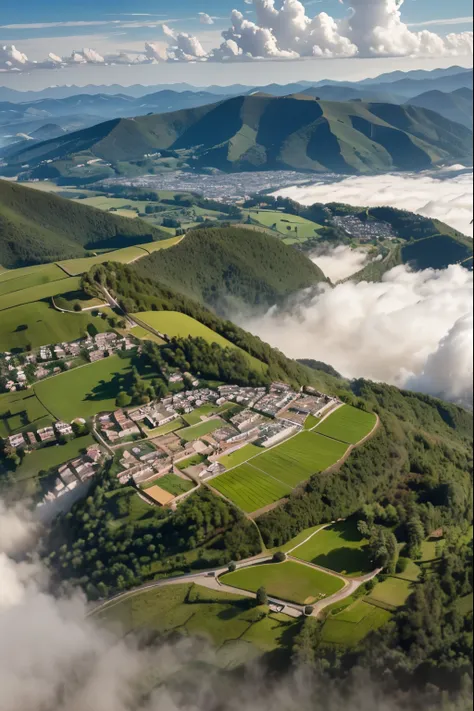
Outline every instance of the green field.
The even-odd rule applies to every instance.
[[[243,465],[211,480],[210,485],[247,513],[251,513],[278,501],[286,496],[291,492],[291,488],[247,464]]]
[[[71,276],[78,276],[90,270],[94,265],[112,261],[126,264],[130,263],[139,258],[147,255],[146,251],[137,246],[133,246],[110,252],[107,252],[98,256],[81,258],[58,262],[58,264],[65,272]]]
[[[404,605],[414,589],[413,584],[406,580],[394,577],[390,577],[378,584],[370,594],[367,599],[392,607],[400,607]]]
[[[344,582],[335,577],[307,566],[290,561],[279,564],[267,564],[255,566],[224,575],[221,580],[224,584],[244,590],[256,593],[261,586],[266,588],[268,595],[282,600],[299,604],[312,604],[341,590],[344,586]]]
[[[89,418],[103,411],[113,411],[116,407],[115,403],[117,395],[122,389],[124,376],[131,370],[131,359],[112,356],[96,363],[79,368],[38,383],[33,387],[38,398],[47,410],[57,419],[65,420],[69,422],[78,417]]]
[[[29,287],[19,291],[15,291],[11,293],[7,293],[0,297],[0,311],[35,302],[65,293],[79,290],[80,286],[80,278],[65,278],[60,280]]]
[[[368,541],[362,538],[357,530],[357,522],[351,519],[331,526],[322,530],[294,551],[292,555],[298,558],[344,574],[355,576],[370,572],[371,568],[366,549]]]
[[[238,348],[229,341],[194,319],[182,313],[169,311],[161,311],[159,312],[144,312],[133,315],[137,322],[149,326],[159,333],[167,335],[170,338],[176,337],[181,338],[191,337],[196,338],[201,337],[209,343],[216,343],[223,348]],[[261,371],[266,370],[266,366],[262,362],[242,351],[246,357],[255,369]]]
[[[176,463],[177,468],[181,471],[183,471],[188,468],[198,466],[206,461],[206,456],[199,454],[195,454],[195,455],[187,458]]]
[[[38,286],[66,278],[63,272],[56,264],[49,264],[45,265],[35,266],[6,271],[0,274],[0,296],[14,292]]]
[[[149,430],[147,433],[148,438],[155,438],[175,432],[183,428],[184,424],[181,419],[175,419],[175,420],[153,430]]]
[[[56,446],[51,446],[35,451],[31,454],[26,456],[20,466],[15,471],[15,480],[19,482],[32,477],[36,477],[41,470],[46,472],[67,462],[75,458],[84,450],[95,443],[94,438],[90,434],[89,436],[78,438],[71,441],[64,445]]]
[[[39,420],[47,420],[47,425],[53,420],[50,414],[38,400],[33,390],[29,389],[24,391],[4,394],[0,394],[0,437],[4,438],[20,430],[26,429],[29,424],[33,423],[37,424]],[[42,426],[46,426],[44,422]]]
[[[303,432],[284,443],[265,452],[251,462],[252,466],[259,469],[293,488],[313,475],[325,470],[338,462],[347,453],[347,445],[310,432]]]
[[[300,533],[284,545],[274,550],[280,550],[286,553],[292,551],[303,544],[307,539],[322,528],[322,525],[318,525],[305,530]]]
[[[347,405],[344,405],[337,410],[321,423],[317,429],[320,434],[351,444],[356,444],[366,437],[373,429],[376,423],[376,417],[375,415]]]
[[[226,424],[219,418],[215,418],[190,427],[180,430],[179,437],[187,442],[191,442],[207,434],[210,434],[216,430],[224,426]]]
[[[391,618],[391,613],[378,607],[369,604],[363,600],[359,600],[353,605],[335,616],[330,616],[325,623],[322,632],[322,641],[328,644],[332,644],[351,647],[356,645],[362,641],[369,633],[378,629],[388,622]]]
[[[266,227],[271,228],[279,233],[286,239],[290,239],[294,242],[303,242],[316,236],[321,226],[313,222],[299,216],[286,214],[280,211],[262,210],[251,210],[249,214],[251,218],[258,223]]]
[[[195,487],[195,484],[189,480],[180,477],[174,474],[168,474],[153,482],[153,485],[157,485],[164,490],[175,496],[179,496],[186,493]]]
[[[102,318],[94,317],[89,313],[60,313],[44,300],[12,308],[3,312],[0,322],[0,350],[4,352],[19,349],[23,350],[28,346],[35,348],[45,345],[73,341],[86,336],[88,327],[92,327],[98,332],[108,331],[108,325]]]
[[[184,421],[190,426],[196,425],[202,422],[202,418],[211,416],[219,412],[219,407],[215,405],[211,404],[206,404],[201,407],[195,410],[191,413],[183,416]]]
[[[219,462],[228,469],[231,469],[245,463],[253,457],[261,453],[261,448],[251,444],[247,444],[231,454],[220,457]]]

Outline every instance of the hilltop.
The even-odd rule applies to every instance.
[[[340,102],[321,101],[305,95],[282,97],[258,94],[226,100],[219,103],[171,113],[111,121],[42,143],[25,147],[6,158],[11,172],[21,172],[22,166],[28,165],[34,177],[73,177],[79,181],[89,176],[87,168],[90,161],[102,161],[102,168],[94,174],[127,173],[132,167],[135,173],[150,169],[155,163],[149,157],[162,153],[177,160],[177,164],[197,168],[212,167],[227,171],[285,169],[352,174],[390,170],[417,170],[452,161],[469,159],[472,155],[472,131],[431,111],[413,106],[396,106],[386,103]]]
[[[138,262],[135,268],[139,274],[179,291],[218,310],[222,309],[228,299],[254,306],[267,306],[275,304],[291,294],[325,280],[323,272],[303,254],[287,246],[273,236],[249,229],[237,228],[203,229],[191,231],[183,241],[165,253],[152,255]]]
[[[92,208],[81,205],[54,195],[27,188],[15,183],[0,181],[0,264],[6,268],[14,268],[53,261],[85,256],[88,251],[105,248],[114,249],[159,240],[166,236],[161,231],[138,219],[133,220],[117,216]]]
[[[438,113],[451,121],[454,121],[472,129],[473,119],[473,93],[472,89],[464,87],[450,93],[446,93],[438,90],[429,91],[409,100],[409,104],[434,111]]]

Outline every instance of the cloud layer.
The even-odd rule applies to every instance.
[[[323,286],[315,293],[302,293],[283,311],[274,308],[262,317],[239,319],[246,328],[294,358],[310,358],[327,362],[347,377],[364,377],[430,393],[451,400],[472,404],[473,370],[473,331],[472,318],[473,274],[457,265],[442,271],[429,270],[415,274],[403,266],[397,267],[385,275],[382,283],[346,282],[333,287]]]
[[[133,56],[119,52],[115,55],[103,56],[89,49],[78,50],[70,57],[60,57],[52,53],[42,62],[34,62],[11,44],[0,48],[0,71],[23,71],[38,68],[52,68],[80,63],[93,64],[141,64],[159,61],[246,61],[258,59],[298,59],[303,57],[322,58],[434,56],[456,56],[472,54],[473,32],[449,33],[445,37],[426,29],[414,31],[402,21],[401,10],[405,0],[339,0],[346,5],[347,13],[343,19],[335,19],[323,11],[311,17],[300,0],[283,0],[279,9],[276,0],[246,0],[247,5],[252,5],[255,20],[235,8],[231,14],[231,27],[222,32],[223,43],[206,53],[198,37],[191,34],[173,31],[163,24],[163,30],[169,45],[163,55],[151,57],[148,51]],[[202,11],[199,15],[201,24],[212,25],[215,19]],[[150,39],[146,46],[156,45],[156,39]]]

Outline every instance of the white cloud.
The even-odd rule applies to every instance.
[[[168,54],[168,58],[183,61],[192,61],[199,59],[206,58],[207,54],[197,37],[184,32],[176,32],[166,24],[162,26],[163,32],[169,41],[171,46],[171,50]]]
[[[283,311],[273,308],[264,317],[245,318],[245,327],[293,358],[310,358],[328,362],[347,377],[362,377],[420,390],[452,400],[472,403],[472,342],[473,338],[472,319],[473,274],[456,264],[443,271],[430,270],[414,273],[403,266],[397,267],[385,275],[382,283],[345,282],[334,287],[321,286],[315,294],[303,293]]]
[[[436,19],[428,20],[416,23],[409,23],[407,27],[416,27],[439,26],[459,25],[464,24],[472,24],[474,20],[474,16],[468,16],[466,17],[461,17],[445,19]]]
[[[365,176],[349,177],[338,182],[319,180],[312,185],[286,188],[279,191],[275,194],[291,198],[305,205],[310,205],[316,202],[340,202],[353,205],[382,206],[389,205],[396,208],[405,209],[432,218],[439,219],[467,235],[473,236],[473,228],[471,224],[473,208],[473,170],[463,170],[461,166],[453,166],[450,170],[433,172],[387,174],[375,176]]]
[[[200,14],[199,12],[199,17],[201,24],[208,25],[212,25],[214,24],[214,20],[209,14],[202,12]]]
[[[320,254],[314,252],[311,256],[311,260],[318,265],[327,277],[334,283],[341,281],[351,276],[361,270],[368,262],[370,258],[368,251],[357,250],[345,245],[339,245]]]

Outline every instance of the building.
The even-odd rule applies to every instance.
[[[67,423],[59,421],[54,426],[56,431],[59,436],[69,436],[73,434],[73,429],[71,425]]]
[[[42,443],[48,442],[56,439],[56,436],[53,428],[51,427],[45,427],[47,428],[40,429],[37,433]]]
[[[239,413],[231,419],[232,424],[241,432],[245,431],[252,428],[253,424],[260,419],[260,415],[257,413],[247,409]]]
[[[8,437],[8,442],[10,446],[11,447],[15,449],[23,447],[27,444],[23,435],[24,434],[17,434]]]

